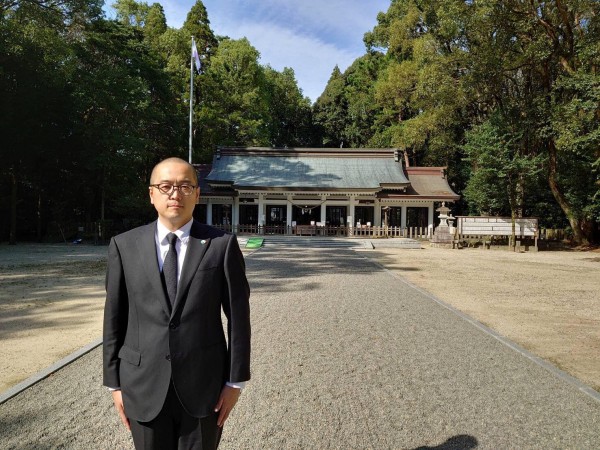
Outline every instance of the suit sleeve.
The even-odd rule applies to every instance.
[[[128,299],[123,267],[118,247],[113,237],[110,243],[108,251],[108,256],[106,280],[106,300],[104,313],[103,336],[103,385],[113,388],[120,388],[118,352],[123,344],[127,326],[128,312]]]
[[[242,382],[250,379],[250,359],[251,341],[250,312],[249,303],[250,289],[246,276],[244,259],[235,235],[231,235],[225,253],[224,261],[225,281],[225,290],[227,297],[223,302],[223,308],[228,321],[227,328],[228,332],[229,382]]]

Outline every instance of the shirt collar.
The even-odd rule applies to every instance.
[[[167,244],[166,236],[172,232],[167,228],[157,219],[157,234],[158,242],[162,244]],[[181,241],[185,239],[189,238],[191,229],[193,222],[193,219],[192,219],[180,228],[174,232]]]

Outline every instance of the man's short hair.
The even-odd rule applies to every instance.
[[[199,182],[197,172],[193,165],[183,159],[176,157],[170,157],[161,161],[155,165],[151,173],[150,179],[150,183],[153,183],[155,173],[158,167],[166,163],[178,163],[188,165],[192,170],[193,176],[193,180],[196,186]]]

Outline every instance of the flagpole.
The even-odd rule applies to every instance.
[[[194,57],[193,53],[194,43],[194,39],[192,36],[192,48],[190,62],[190,101],[189,124],[189,163],[192,164],[192,137],[193,115],[193,69]]]

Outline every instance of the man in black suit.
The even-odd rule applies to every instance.
[[[150,200],[159,215],[157,221],[114,237],[109,245],[104,324],[103,361],[104,385],[112,390],[113,401],[123,423],[131,431],[136,449],[217,449],[222,427],[239,396],[244,383],[250,378],[250,343],[249,288],[245,273],[244,261],[235,236],[193,221],[192,212],[199,196],[198,182],[195,168],[179,158],[169,158],[159,163],[152,172],[149,190]],[[222,324],[221,309],[227,318],[227,342]]]

